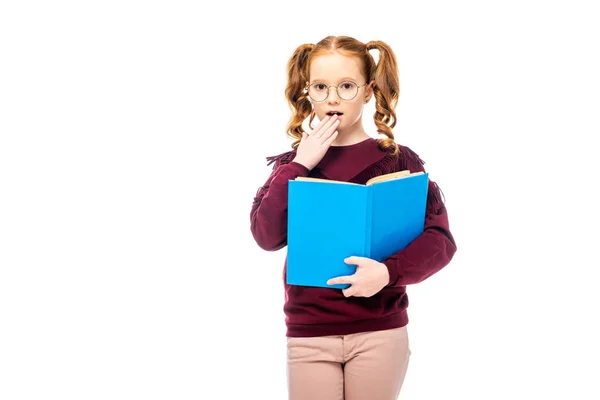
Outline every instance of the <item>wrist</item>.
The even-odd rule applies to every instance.
[[[295,157],[292,161],[297,163],[303,166],[309,170],[312,170],[313,168],[310,164],[297,157]]]

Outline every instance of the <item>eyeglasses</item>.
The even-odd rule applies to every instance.
[[[326,100],[329,95],[329,88],[335,87],[338,95],[342,99],[348,101],[353,99],[358,93],[358,89],[368,84],[366,83],[359,86],[355,83],[351,81],[345,81],[336,86],[328,86],[322,83],[315,83],[311,85],[307,85],[304,89],[308,94],[311,100],[315,102],[322,102]]]

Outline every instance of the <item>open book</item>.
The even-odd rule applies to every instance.
[[[357,266],[344,263],[344,258],[351,256],[361,256],[381,261],[405,247],[423,232],[428,188],[428,173],[405,170],[376,177],[363,184],[306,177],[299,177],[288,182],[288,214],[287,265],[286,280],[288,284],[333,288],[347,288],[349,284],[327,285],[327,280],[334,277],[353,274]]]
[[[397,172],[390,173],[374,177],[368,180],[364,185],[369,186],[373,184],[390,180],[395,179],[406,177],[406,176],[423,174],[423,172],[416,172],[411,174],[409,170],[405,170]],[[298,177],[294,180],[309,181],[318,182],[335,183],[348,184],[361,185],[355,183],[340,181],[324,179],[309,177]]]

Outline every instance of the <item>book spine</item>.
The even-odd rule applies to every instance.
[[[366,208],[365,239],[365,257],[371,258],[372,231],[373,201],[373,196],[374,190],[373,186],[366,186]]]

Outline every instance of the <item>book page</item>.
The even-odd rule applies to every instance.
[[[400,171],[392,173],[382,175],[369,179],[366,183],[367,186],[370,185],[377,183],[400,178],[405,177],[411,175],[409,170],[402,170],[404,171]]]
[[[309,181],[322,182],[331,183],[346,184],[350,184],[357,185],[354,183],[341,181],[325,179],[309,177],[304,177],[300,176],[296,178],[295,179],[295,180],[300,181]]]
[[[374,184],[391,180],[398,179],[406,177],[421,174],[424,172],[416,172],[411,174],[409,170],[404,170],[396,172],[382,175],[369,179],[364,186],[368,186]],[[342,184],[359,185],[358,183],[340,181],[320,178],[308,177],[299,176],[294,180],[301,181],[307,181],[318,182],[333,183]]]

